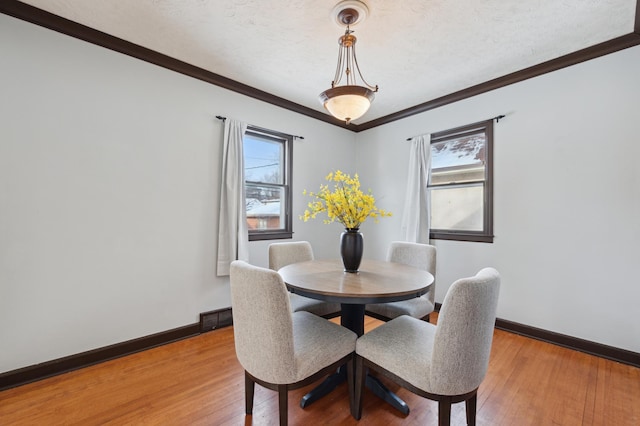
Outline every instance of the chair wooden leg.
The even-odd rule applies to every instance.
[[[474,393],[472,397],[465,401],[467,425],[470,426],[475,426],[476,424],[477,399],[477,393]]]
[[[354,373],[355,375],[354,366],[354,360],[353,355],[347,363],[347,382],[349,397],[350,410],[353,414],[355,405],[355,392],[354,385],[355,387]]]
[[[430,322],[430,314],[425,315],[422,319],[422,320],[426,322]]]
[[[280,426],[287,426],[288,422],[288,392],[287,385],[280,385],[280,383],[277,387],[279,402],[279,410]]]
[[[245,370],[245,411],[247,415],[251,415],[253,406],[254,397],[255,383]]]
[[[447,399],[448,398],[443,398],[438,401],[439,405],[439,411],[438,416],[439,420],[438,422],[439,426],[450,426],[451,406],[451,400]]]
[[[362,412],[362,407],[363,403],[362,398],[364,390],[366,369],[365,369],[362,357],[356,354],[355,357],[355,373],[354,396],[354,400],[351,411],[352,415],[356,420],[360,420]]]

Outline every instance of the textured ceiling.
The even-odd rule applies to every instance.
[[[597,44],[634,32],[636,0],[364,0],[370,9],[368,19],[353,28],[358,39],[357,52],[361,70],[369,83],[378,85],[380,89],[369,112],[355,123],[363,123]],[[331,17],[331,11],[339,1],[319,0],[23,0],[28,4],[307,107],[324,112],[317,95],[329,87],[335,71],[339,37],[343,31]]]

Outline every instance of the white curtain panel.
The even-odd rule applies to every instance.
[[[427,188],[428,183],[431,170],[431,157],[430,134],[426,134],[411,139],[410,157],[408,171],[409,169],[406,195],[402,221],[402,230],[404,234],[405,241],[410,242],[429,243],[429,237],[430,205]]]
[[[228,117],[224,124],[223,158],[220,199],[218,243],[217,276],[229,276],[230,265],[233,260],[243,260],[248,262],[249,258],[248,243],[248,231],[246,217],[244,178],[243,137],[248,124]]]

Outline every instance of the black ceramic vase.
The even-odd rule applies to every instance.
[[[358,272],[358,269],[360,265],[363,254],[363,235],[360,233],[358,228],[351,229],[347,228],[342,232],[340,240],[340,251],[344,266],[345,272],[354,273]]]

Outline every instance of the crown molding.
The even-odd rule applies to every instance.
[[[462,90],[394,113],[359,125],[356,131],[362,131],[405,118],[484,93],[564,68],[640,44],[640,34],[631,33],[542,63]]]
[[[363,131],[399,120],[519,82],[634,46],[640,45],[640,0],[636,1],[634,32],[613,39],[506,75],[402,110],[361,124],[347,124],[329,115],[200,68],[152,50],[102,32],[16,0],[5,0],[0,3],[0,12],[7,15],[38,25],[165,68],[267,103],[355,132]]]
[[[14,0],[3,0],[0,4],[0,12],[5,14],[60,33],[106,48],[185,75],[240,94],[334,125],[352,130],[352,125],[348,126],[344,123],[331,116],[228,78],[119,38],[67,19],[27,4]]]

